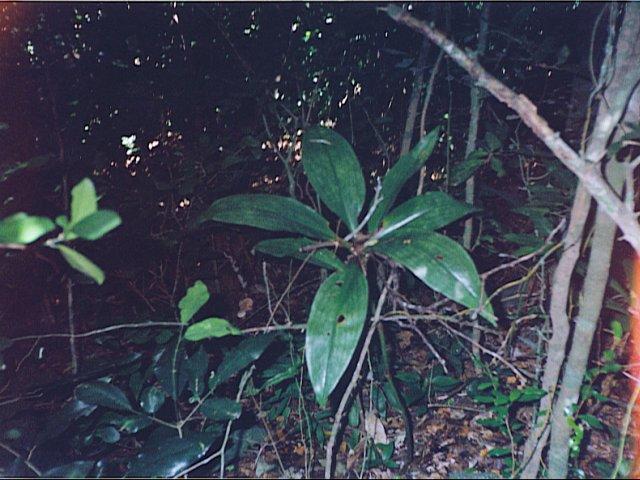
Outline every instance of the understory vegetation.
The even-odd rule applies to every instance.
[[[633,273],[640,248],[635,171],[640,164],[640,3],[401,3],[387,5],[336,3],[2,3],[0,7],[0,469],[2,477],[557,478],[635,478],[640,472],[634,456],[640,369],[640,272]]]

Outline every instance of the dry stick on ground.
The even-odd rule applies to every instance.
[[[597,148],[587,148],[587,157],[591,162],[586,161],[561,138],[560,134],[552,129],[546,120],[537,113],[537,108],[525,95],[516,93],[490,74],[476,61],[470,57],[443,34],[425,22],[417,19],[394,4],[390,4],[384,9],[392,19],[413,29],[426,36],[443,50],[474,79],[477,85],[486,89],[495,97],[515,111],[540,140],[555,154],[557,158],[583,182],[587,190],[623,232],[624,238],[640,255],[640,226],[633,211],[628,210],[626,206],[604,179],[598,167],[594,162],[599,161],[606,152],[606,146]],[[619,116],[609,115],[604,123],[606,127],[615,127],[623,112]],[[627,4],[628,8],[635,4]],[[600,132],[596,135],[601,138]]]
[[[379,297],[375,312],[361,350],[360,356],[357,363],[351,379],[342,397],[336,414],[327,446],[324,477],[328,479],[332,478],[334,449],[338,434],[341,424],[341,420],[348,402],[353,391],[357,384],[369,347],[371,341],[381,317],[381,313],[387,296],[390,279],[389,277]]]

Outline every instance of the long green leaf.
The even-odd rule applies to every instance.
[[[126,477],[141,478],[172,478],[204,456],[211,444],[216,438],[215,434],[207,433],[188,432],[181,438],[169,431],[151,440],[146,441],[141,451],[130,463]]]
[[[414,197],[396,208],[384,218],[381,230],[376,234],[376,238],[382,238],[399,229],[404,227],[404,231],[410,227],[412,231],[431,231],[445,226],[475,211],[474,207],[456,200],[447,194],[439,192],[430,192]]]
[[[75,462],[54,467],[42,474],[42,477],[47,478],[62,478],[67,479],[86,478],[96,463],[93,461],[75,461]]]
[[[97,284],[102,285],[105,278],[104,272],[88,258],[76,251],[64,245],[58,244],[57,247],[67,262],[71,267],[93,279]]]
[[[198,341],[209,338],[219,338],[230,335],[240,335],[241,331],[232,325],[225,319],[212,317],[193,324],[185,331],[185,340]]]
[[[481,282],[473,261],[465,250],[456,242],[443,235],[432,232],[423,232],[418,235],[409,233],[404,236],[401,228],[395,234],[375,245],[373,250],[386,256],[407,268],[424,283],[432,289],[465,306],[474,309],[479,309],[479,313],[494,325],[496,320],[490,304],[483,305],[486,299],[483,294]]]
[[[242,412],[242,405],[230,398],[219,397],[215,397],[206,400],[202,405],[200,410],[208,419],[215,421],[224,421],[233,420],[239,418]]]
[[[150,386],[143,391],[140,397],[139,403],[142,409],[147,413],[152,414],[157,412],[164,403],[166,397],[164,392],[160,389],[154,386]]]
[[[184,324],[188,323],[191,319],[198,311],[209,299],[210,295],[206,286],[202,281],[197,280],[187,291],[184,297],[180,301],[178,305],[180,312],[180,321]]]
[[[255,245],[254,249],[259,252],[274,256],[279,258],[286,257],[292,257],[300,260],[304,260],[311,254],[308,262],[319,266],[333,270],[344,268],[344,265],[336,255],[331,251],[325,248],[319,249],[314,252],[303,252],[299,249],[314,244],[314,241],[306,238],[281,238],[277,239],[264,240]]]
[[[109,210],[99,210],[85,217],[73,226],[71,231],[81,238],[89,240],[95,240],[100,238],[110,231],[121,225],[121,218],[116,212]]]
[[[129,401],[123,392],[117,387],[111,384],[104,382],[97,381],[82,384],[77,386],[75,390],[75,397],[84,403],[96,405],[118,410],[133,411],[132,407]]]
[[[312,304],[306,332],[306,361],[310,379],[319,404],[324,405],[345,371],[357,347],[366,320],[368,297],[368,286],[365,277],[358,265],[350,264],[344,270],[331,274],[319,288]]]
[[[87,177],[73,187],[71,191],[71,214],[70,225],[72,226],[76,224],[86,217],[94,213],[98,210],[98,200],[93,182]]]
[[[352,231],[356,228],[365,198],[365,184],[360,165],[352,148],[346,140],[335,131],[322,127],[313,127],[305,132],[302,144],[302,160],[305,173],[321,200],[326,204],[328,208],[341,218]]]
[[[263,194],[257,194],[249,195],[243,194],[226,197],[214,202],[202,216],[200,221],[213,220],[226,223],[251,226],[273,231],[287,231],[297,233],[314,238],[325,239],[331,239],[335,237],[334,233],[329,229],[328,222],[314,210],[292,198]]]
[[[464,182],[473,175],[475,174],[476,170],[482,166],[485,162],[487,157],[487,152],[481,149],[478,149],[471,152],[464,161],[461,162],[454,165],[449,176],[449,186],[458,186]]]
[[[213,377],[209,382],[209,388],[213,390],[259,358],[266,349],[275,339],[277,335],[269,334],[261,334],[243,340],[231,351],[226,353],[220,366]]]
[[[19,212],[0,221],[0,243],[8,243],[27,244],[32,242],[54,229],[55,225],[49,218],[37,216],[30,216],[23,212]]]
[[[403,186],[425,163],[430,156],[436,146],[440,130],[436,128],[422,138],[416,146],[407,154],[400,157],[396,164],[387,172],[382,182],[381,195],[382,199],[368,222],[368,228],[369,232],[373,232],[379,225],[386,213],[390,210]]]

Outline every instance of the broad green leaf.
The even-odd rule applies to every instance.
[[[203,403],[200,410],[208,419],[215,421],[226,421],[239,418],[242,412],[242,407],[239,403],[229,398],[210,398]]]
[[[328,208],[344,221],[352,232],[358,224],[358,218],[365,200],[365,184],[360,165],[352,148],[346,140],[336,132],[330,129],[318,126],[307,130],[304,134],[302,145],[302,161],[305,173],[320,198]]]
[[[126,476],[147,478],[154,477],[166,478],[175,476],[204,456],[211,444],[215,440],[215,436],[205,433],[187,432],[182,439],[178,436],[164,435],[156,441],[146,441],[141,452],[131,461]]]
[[[419,235],[408,233],[403,235],[403,229],[399,229],[393,234],[374,246],[373,250],[386,256],[407,268],[424,283],[432,289],[465,306],[474,309],[482,308],[478,312],[493,325],[496,321],[491,305],[485,302],[480,279],[473,261],[463,247],[456,242],[441,234],[424,232]]]
[[[404,232],[410,230],[417,232],[431,231],[445,226],[475,211],[474,207],[456,200],[444,192],[435,191],[414,197],[396,208],[384,218],[381,230],[374,236],[379,239],[405,226]]]
[[[209,338],[219,338],[231,335],[241,335],[242,332],[227,321],[227,320],[220,318],[212,317],[201,321],[188,327],[184,336],[186,340],[194,341],[198,341]]]
[[[226,353],[218,369],[213,377],[209,382],[209,388],[213,390],[259,358],[265,350],[275,339],[277,335],[269,334],[261,334],[243,340],[235,347],[230,351]]]
[[[621,322],[617,320],[613,320],[610,325],[614,338],[616,341],[620,341],[622,338],[624,331]]]
[[[60,227],[63,229],[67,229],[68,228],[69,220],[66,216],[67,215],[60,215],[55,218],[55,223]]]
[[[185,369],[183,367],[183,363],[187,361],[187,357],[184,348],[184,342],[178,343],[178,349],[176,355],[176,347],[177,337],[170,341],[163,350],[154,356],[153,371],[160,385],[174,400],[179,397],[187,383],[187,377]]]
[[[96,462],[92,461],[77,461],[72,463],[59,466],[52,468],[46,472],[42,473],[42,477],[47,478],[81,479],[86,478]]]
[[[414,148],[407,154],[400,157],[396,163],[386,174],[382,182],[381,194],[382,199],[368,222],[368,228],[369,232],[375,231],[386,214],[390,210],[403,186],[410,178],[420,170],[435,148],[439,135],[439,128],[436,128],[422,138]]]
[[[110,231],[117,227],[122,223],[120,217],[116,212],[109,210],[100,210],[85,217],[71,228],[71,231],[79,237],[88,240],[95,240],[100,238]]]
[[[0,220],[0,243],[8,243],[27,244],[32,242],[49,232],[55,229],[55,225],[48,217],[34,216],[30,216],[23,212],[19,212],[4,219]]]
[[[105,276],[103,271],[88,258],[76,251],[64,245],[58,244],[57,247],[67,262],[71,267],[93,279],[96,283],[100,285],[104,282]]]
[[[209,299],[210,295],[206,286],[202,281],[197,280],[187,291],[184,297],[180,301],[178,306],[180,311],[180,321],[184,324],[188,323],[199,310]]]
[[[148,427],[152,424],[152,419],[147,416],[144,416],[140,414],[133,415],[125,416],[120,416],[120,421],[118,426],[119,430],[124,431],[128,433],[133,434],[137,433]]]
[[[519,402],[523,403],[537,401],[544,397],[547,393],[546,391],[539,388],[530,386],[525,388],[521,391],[522,393],[520,397],[518,398]]]
[[[88,404],[96,405],[119,410],[133,411],[132,407],[129,401],[123,392],[117,387],[111,384],[104,382],[97,381],[78,385],[75,390],[75,397],[79,400]]]
[[[364,275],[358,265],[350,264],[344,270],[336,272],[329,276],[319,288],[313,301],[307,326],[305,354],[310,379],[319,404],[324,406],[329,396],[344,373],[356,349],[366,320],[368,297],[368,286]]]
[[[184,370],[192,393],[199,398],[204,391],[206,384],[205,376],[209,371],[209,357],[202,345],[199,349],[189,356],[188,360],[184,362]]]
[[[42,443],[55,438],[63,433],[70,427],[71,427],[78,418],[88,416],[96,410],[96,405],[86,403],[76,399],[72,399],[64,404],[60,410],[49,416],[45,425],[38,435],[36,442],[38,445]]]
[[[95,432],[95,436],[99,438],[106,443],[111,444],[117,443],[121,437],[120,433],[117,429],[112,426],[107,426],[97,429]]]
[[[71,213],[70,226],[73,226],[85,218],[94,213],[98,210],[98,200],[93,182],[89,178],[85,178],[71,189]]]
[[[428,379],[429,388],[439,392],[444,392],[449,391],[461,384],[461,381],[456,378],[450,376],[442,375],[437,375]]]
[[[465,160],[459,163],[455,164],[451,170],[449,181],[449,186],[458,186],[474,175],[477,169],[485,163],[487,154],[484,150],[478,149],[470,153]]]
[[[300,260],[304,260],[309,257],[308,262],[327,269],[336,270],[342,269],[344,265],[336,255],[332,251],[325,248],[319,249],[314,252],[301,252],[301,248],[314,244],[315,242],[309,239],[303,238],[282,238],[261,241],[253,247],[257,251],[280,258],[289,256]]]
[[[314,210],[292,198],[263,194],[242,194],[226,197],[215,201],[201,217],[200,221],[213,220],[225,223],[250,226],[273,231],[287,231],[325,240],[335,238],[334,233],[329,229],[328,222]]]
[[[140,405],[143,410],[147,413],[152,414],[158,411],[164,403],[166,397],[164,392],[160,389],[154,386],[152,386],[145,389],[142,393],[140,397]]]

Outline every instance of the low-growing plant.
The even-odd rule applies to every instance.
[[[212,220],[225,223],[255,227],[270,231],[294,233],[298,236],[263,240],[254,247],[256,251],[278,257],[292,257],[324,268],[332,272],[320,285],[311,306],[305,334],[305,355],[307,371],[318,403],[324,407],[342,378],[355,355],[362,338],[369,308],[375,283],[368,269],[369,260],[375,257],[380,261],[405,267],[431,289],[466,307],[471,317],[481,316],[492,323],[496,323],[492,308],[486,300],[482,284],[473,261],[463,247],[437,230],[474,212],[474,208],[440,191],[433,191],[414,197],[399,205],[395,204],[404,185],[425,164],[439,140],[439,129],[432,130],[407,154],[399,158],[377,185],[365,210],[364,206],[367,195],[363,173],[353,149],[345,139],[333,130],[322,127],[313,127],[304,132],[302,144],[302,163],[306,176],[321,201],[332,214],[325,216],[294,198],[262,194],[246,194],[229,196],[215,201],[201,217],[202,222]]]

